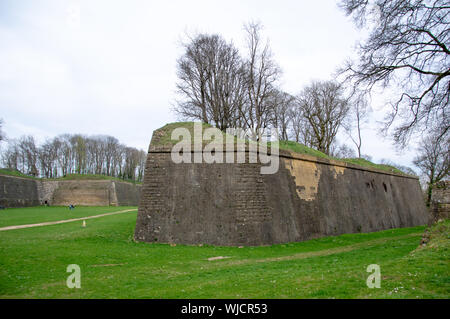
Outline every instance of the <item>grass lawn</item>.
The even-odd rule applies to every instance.
[[[96,207],[88,207],[78,206],[71,210],[67,206],[48,207],[42,206],[40,207],[10,208],[0,211],[0,228],[8,226],[30,224],[76,218],[97,215],[110,212],[114,212],[133,208],[138,209],[135,207],[127,207],[123,206],[119,207],[110,206]]]
[[[136,213],[132,212],[89,220],[84,229],[79,222],[0,232],[0,298],[450,298],[449,236],[450,222],[446,221],[434,226],[429,243],[423,247],[418,247],[425,227],[404,228],[365,234],[350,234],[295,243],[262,247],[233,247],[193,246],[139,243],[133,241]],[[67,274],[66,269],[69,264],[78,264],[81,269],[81,289],[69,289],[66,285]],[[369,264],[378,264],[381,268],[381,288],[368,289],[366,285],[367,274],[366,269]],[[41,208],[29,208],[39,213],[43,220],[48,216],[55,217],[60,208],[56,207],[45,210]],[[17,221],[22,224],[30,222],[26,214],[22,219],[18,217]],[[208,261],[209,257],[225,256],[231,258]],[[13,214],[15,210],[11,209],[0,214]],[[99,213],[104,212],[99,208],[94,209]]]

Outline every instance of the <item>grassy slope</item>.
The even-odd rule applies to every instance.
[[[68,219],[77,218],[124,210],[137,207],[128,207],[124,206],[116,207],[112,206],[94,207],[78,206],[72,210],[65,206],[53,207],[39,206],[41,207],[9,208],[4,210],[0,210],[0,227],[4,227],[8,226],[30,224]]]
[[[39,179],[25,174],[24,174],[19,171],[11,169],[1,168],[0,169],[0,174],[14,176],[28,178],[35,179]]]
[[[177,122],[173,123],[169,123],[162,127],[156,130],[157,132],[156,134],[159,138],[157,145],[175,145],[180,140],[172,140],[171,137],[172,131],[177,128],[183,128],[188,130],[189,132],[191,137],[194,137],[194,125],[193,127],[194,122]],[[210,124],[202,123],[202,128],[204,129],[212,127]]]
[[[449,222],[441,223],[441,228],[426,247],[417,249],[424,227],[398,229],[366,234],[351,234],[283,245],[238,248],[232,247],[193,246],[135,243],[132,238],[135,225],[136,213],[130,213],[105,217],[88,221],[85,229],[78,222],[28,229],[0,232],[0,298],[246,298],[446,298],[450,297],[449,266]],[[374,262],[381,266],[382,281],[380,289],[368,289],[365,284],[367,276],[366,267]],[[67,276],[66,267],[73,262],[81,266],[81,289],[68,289],[65,284]],[[206,259],[215,256],[229,256],[232,258],[212,261]]]
[[[403,174],[401,170],[389,165],[380,164],[376,164],[361,158],[346,158],[342,159],[329,156],[319,151],[308,147],[302,144],[292,141],[279,141],[279,148],[282,149],[298,153],[305,154],[321,158],[337,160],[348,163],[364,167],[378,169],[394,173]],[[174,123],[169,123],[157,130],[157,135],[160,136],[158,143],[158,145],[175,145],[179,140],[171,140],[171,132],[176,128],[186,128],[193,137],[193,122],[176,122]],[[212,126],[208,124],[202,123],[203,130],[204,129]]]
[[[142,183],[131,180],[126,180],[119,178],[105,175],[97,174],[67,174],[66,176],[57,178],[49,179],[50,180],[82,180],[86,179],[93,180],[112,180],[126,182],[140,184]]]
[[[124,180],[120,178],[105,175],[97,174],[68,174],[63,177],[45,179],[48,180],[86,180],[84,179],[93,180],[111,180],[120,181],[138,184],[142,184],[141,182],[137,182],[132,180]],[[0,174],[15,176],[34,179],[38,180],[42,178],[35,177],[24,174],[19,171],[8,169],[0,169]]]

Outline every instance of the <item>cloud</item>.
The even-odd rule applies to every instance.
[[[0,115],[5,121],[5,131],[11,138],[25,134],[34,134],[38,140],[63,133],[108,134],[131,146],[147,149],[153,130],[177,119],[169,110],[175,96],[176,60],[182,53],[180,42],[186,32],[202,32],[219,33],[236,44],[241,51],[245,50],[243,23],[256,19],[263,23],[265,36],[269,38],[275,58],[283,69],[283,89],[295,94],[312,79],[327,79],[346,56],[351,55],[354,42],[361,36],[335,4],[328,1],[291,1],[280,3],[269,1],[103,1],[23,1],[5,0],[0,2]],[[386,143],[370,137],[371,144],[367,143],[367,153],[378,153]]]

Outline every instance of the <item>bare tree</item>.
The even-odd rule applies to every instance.
[[[307,119],[303,116],[303,112],[301,108],[300,108],[298,104],[298,100],[296,99],[291,109],[289,114],[291,122],[291,135],[297,143],[301,143],[309,147],[313,147],[313,135],[311,127]]]
[[[303,119],[301,115],[300,109],[294,105],[292,109],[289,111],[289,115],[291,126],[291,135],[290,137],[294,139],[297,143],[300,143],[301,134],[302,122]]]
[[[114,171],[115,173],[113,162],[114,164],[114,155],[117,150],[119,146],[119,142],[117,138],[110,136],[106,136],[105,145],[105,157],[106,175],[110,176],[114,176]]]
[[[288,140],[288,133],[291,121],[291,112],[295,99],[292,95],[282,91],[276,90],[272,97],[272,116],[271,123],[273,127],[279,130],[278,134],[280,140]]]
[[[3,166],[9,169],[15,170],[19,170],[19,166],[20,156],[18,146],[16,141],[14,140],[9,140],[7,146],[6,150],[2,152],[2,162]]]
[[[448,0],[378,0],[374,1],[362,0],[342,0],[340,4],[347,14],[352,16],[359,27],[370,27],[370,34],[367,40],[359,45],[359,57],[357,61],[349,63],[339,71],[344,75],[345,79],[357,87],[371,93],[374,86],[388,87],[391,83],[401,87],[399,96],[392,103],[392,112],[386,117],[383,131],[387,133],[392,127],[394,141],[401,147],[406,146],[411,136],[420,129],[430,127],[432,123],[439,123],[439,136],[445,135],[450,125],[450,118],[448,109],[450,86],[450,61],[448,44],[450,40],[449,26],[450,22],[449,16],[450,8]]]
[[[213,35],[201,34],[192,39],[189,43],[184,44],[186,52],[177,62],[179,80],[176,87],[183,99],[177,102],[175,112],[185,118],[198,119],[206,123],[210,123],[223,130],[236,124],[238,113],[245,101],[244,65],[238,51],[232,43],[227,43],[220,35]]]
[[[74,157],[73,151],[71,145],[71,136],[68,134],[64,134],[59,136],[54,139],[54,143],[56,144],[58,153],[57,157],[59,166],[61,168],[62,176],[66,176],[67,174],[71,174],[73,169]]]
[[[271,99],[276,92],[275,84],[279,77],[281,72],[279,67],[273,60],[271,51],[268,42],[264,43],[262,42],[260,33],[262,29],[262,24],[252,22],[245,25],[244,27],[247,34],[247,47],[248,51],[246,59],[246,72],[247,102],[244,109],[240,110],[240,117],[244,120],[245,128],[250,128],[256,134],[261,134],[263,129],[267,127],[271,119],[272,107]]]
[[[367,123],[368,119],[371,109],[368,104],[366,96],[363,94],[357,94],[350,102],[350,107],[349,112],[343,124],[346,133],[350,138],[355,145],[357,149],[358,154],[358,158],[361,158],[361,153],[362,141],[361,132],[363,125]]]
[[[57,167],[58,151],[57,152],[58,143],[55,143],[55,140],[51,141],[52,140],[48,140],[38,148],[38,156],[41,172],[41,176],[48,178],[58,177]]]
[[[5,135],[2,129],[3,123],[3,119],[0,119],[0,142],[4,140],[5,139]]]
[[[113,176],[117,177],[121,177],[123,176],[124,164],[125,150],[126,146],[122,144],[118,144],[113,153],[112,175]]]
[[[139,164],[139,160],[140,155],[138,150],[134,148],[128,147],[126,147],[124,151],[125,157],[123,176],[124,179],[128,179],[135,180],[137,171],[136,170]]]
[[[30,136],[24,136],[19,139],[18,144],[19,150],[21,154],[22,167],[22,171],[29,175],[34,176],[38,176],[39,173],[37,167],[38,154],[38,150],[33,136],[29,135]]]
[[[103,172],[105,159],[106,145],[106,136],[94,136],[92,137],[86,138],[86,146],[89,172],[93,174],[102,174]]]
[[[354,150],[346,144],[337,144],[337,142],[334,146],[333,144],[331,148],[331,153],[330,155],[337,158],[354,158],[356,154]]]
[[[433,186],[438,182],[448,177],[449,173],[450,165],[449,159],[450,155],[450,138],[448,136],[441,136],[439,129],[433,134],[431,134],[422,139],[418,151],[420,152],[413,162],[427,178],[427,198],[426,202],[428,207],[430,205]]]
[[[177,102],[177,106],[175,112],[186,118],[200,119],[203,123],[209,123],[207,108],[206,90],[208,75],[208,65],[206,48],[206,43],[208,40],[208,35],[199,35],[196,39],[191,39],[190,43],[183,43],[186,51],[184,55],[177,60],[177,73],[179,80],[177,84],[178,93],[183,96],[183,100]]]
[[[146,158],[147,160],[147,154],[145,151],[141,150],[139,150],[138,157],[138,175],[136,180],[140,182],[144,181],[143,180],[145,168]]]
[[[86,141],[85,137],[79,134],[76,134],[71,136],[70,140],[72,151],[72,153],[74,157],[74,172],[78,174],[85,174],[86,172],[86,165],[87,157],[86,159],[87,154],[86,147]]]
[[[330,148],[335,139],[337,133],[344,119],[347,115],[349,108],[347,99],[343,97],[343,90],[341,86],[334,82],[330,81],[321,82],[317,81],[304,88],[302,92],[297,97],[297,106],[299,109],[299,114],[307,121],[308,131],[311,135],[311,146],[328,155],[330,154]]]

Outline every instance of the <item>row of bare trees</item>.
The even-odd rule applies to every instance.
[[[293,96],[280,90],[278,85],[281,71],[275,62],[267,42],[260,38],[261,25],[253,23],[245,25],[247,50],[241,55],[232,42],[227,42],[219,35],[201,34],[190,38],[184,45],[186,52],[178,61],[178,91],[181,97],[174,109],[182,118],[198,120],[212,124],[223,130],[229,127],[238,127],[252,130],[255,134],[269,128],[278,128],[280,139],[285,140],[292,139],[330,155],[345,157],[368,157],[362,154],[362,130],[369,117],[371,110],[368,101],[374,88],[386,89],[390,85],[398,94],[391,102],[392,110],[386,117],[380,132],[385,136],[389,136],[400,149],[407,146],[412,136],[423,136],[422,143],[414,163],[428,179],[431,194],[431,186],[439,180],[448,178],[449,138],[450,61],[448,44],[450,39],[449,26],[450,7],[445,0],[428,1],[416,0],[341,0],[340,5],[346,14],[353,17],[358,27],[366,27],[370,30],[368,38],[360,43],[358,58],[349,62],[338,70],[336,81],[313,81],[298,94]],[[336,140],[337,133],[341,128],[355,146],[357,154],[346,144],[339,145]]]
[[[23,136],[17,140],[13,139],[8,141],[2,152],[2,161],[3,167],[19,171],[27,175],[53,178],[75,173],[80,174],[100,174],[135,181],[142,181],[145,167],[146,153],[141,150],[121,144],[115,137],[102,135],[98,136],[86,136],[78,134],[63,134],[45,142],[41,145],[37,145],[33,136]]]
[[[210,123],[222,130],[232,127],[238,127],[250,130],[255,133],[269,126],[271,120],[274,107],[280,97],[276,84],[280,70],[274,61],[268,44],[262,41],[260,36],[261,24],[251,23],[245,26],[247,37],[247,50],[245,59],[241,56],[238,50],[231,42],[229,43],[219,35],[201,34],[189,39],[184,45],[185,54],[177,60],[179,82],[177,84],[178,91],[183,98],[177,102],[175,110],[181,117],[200,120],[205,123]]]
[[[246,51],[243,58],[233,43],[229,43],[219,35],[201,34],[190,38],[184,43],[185,53],[177,60],[178,72],[177,90],[181,97],[177,102],[174,110],[181,118],[199,120],[213,125],[222,130],[232,127],[238,127],[252,132],[252,137],[258,140],[267,128],[278,128],[280,140],[287,140],[292,137],[297,141],[329,154],[338,132],[348,114],[350,107],[350,100],[344,96],[344,88],[334,81],[314,81],[295,97],[283,91],[278,87],[281,71],[273,58],[268,42],[261,39],[261,25],[257,23],[245,24],[246,40]]]

